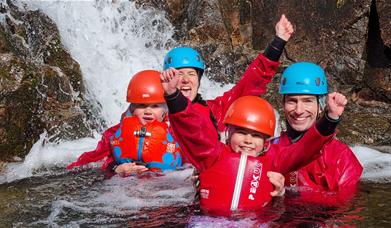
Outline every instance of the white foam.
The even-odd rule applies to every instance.
[[[112,178],[104,181],[100,184],[89,187],[88,191],[82,194],[74,196],[70,199],[66,200],[57,200],[52,203],[52,212],[46,220],[41,220],[40,223],[45,223],[54,224],[63,218],[65,209],[68,208],[76,212],[80,212],[87,219],[97,214],[111,214],[118,218],[122,216],[125,218],[128,216],[138,212],[142,208],[163,207],[173,205],[188,205],[194,200],[194,189],[192,185],[190,177],[193,171],[192,169],[184,169],[186,170],[165,173],[164,176],[144,178],[140,179],[133,177],[122,178],[116,175]]]
[[[36,170],[43,168],[64,167],[68,164],[76,160],[76,158],[84,152],[92,150],[95,148],[99,138],[84,138],[72,141],[66,141],[59,143],[45,143],[46,133],[42,133],[40,138],[33,146],[28,155],[26,156],[24,161],[20,163],[10,163],[6,165],[5,169],[4,174],[0,176],[0,183],[7,182],[11,182],[15,180],[33,176]]]
[[[362,177],[360,177],[364,180],[372,181],[387,182],[391,182],[391,154],[387,153],[383,153],[373,149],[363,146],[354,146],[350,149],[352,149],[358,159],[364,168]]]

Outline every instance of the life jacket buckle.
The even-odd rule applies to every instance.
[[[147,131],[146,127],[143,126],[141,129],[142,130],[136,130],[134,131],[134,135],[138,137],[147,137],[145,136],[150,137],[151,135],[151,133]]]

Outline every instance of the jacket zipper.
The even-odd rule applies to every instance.
[[[240,196],[241,191],[243,182],[244,174],[246,166],[247,160],[247,154],[243,153],[242,153],[240,158],[239,165],[236,178],[234,191],[232,200],[231,205],[231,211],[233,211],[237,210],[239,202]]]

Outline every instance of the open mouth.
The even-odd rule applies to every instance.
[[[180,90],[185,97],[189,98],[191,94],[192,90],[190,86],[184,86],[180,87]]]
[[[151,116],[143,116],[143,120],[145,120],[147,122],[151,122],[155,119]]]
[[[302,123],[306,121],[307,121],[308,117],[291,117],[291,121],[295,123]]]

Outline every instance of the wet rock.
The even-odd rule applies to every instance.
[[[26,11],[18,8],[9,1],[1,5],[1,15],[3,19],[0,28],[0,140],[0,160],[12,161],[15,156],[24,157],[43,132],[48,132],[48,140],[55,141],[62,139],[74,139],[79,137],[91,135],[91,130],[95,123],[88,111],[89,107],[83,96],[84,88],[79,64],[75,62],[62,46],[57,28],[49,18],[38,11]]]
[[[390,22],[391,14],[391,2],[386,0],[377,0],[373,2],[377,3],[376,4],[376,8],[379,16],[379,20],[381,35],[385,45],[389,48],[391,48],[391,20]]]
[[[391,3],[387,3],[380,1],[373,1],[371,5],[371,10],[369,18],[368,35],[366,51],[367,53],[367,63],[365,69],[365,76],[364,80],[365,84],[374,94],[374,99],[391,103],[391,46],[387,43],[390,38],[386,36],[387,30],[391,30],[391,13],[390,15],[391,7]],[[388,15],[388,23],[383,22]],[[380,2],[380,9],[378,6]]]

